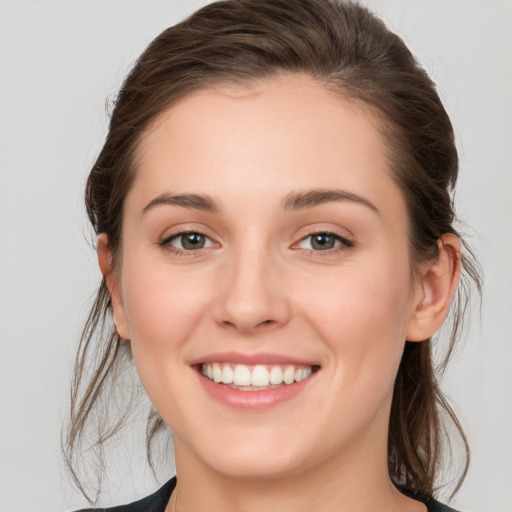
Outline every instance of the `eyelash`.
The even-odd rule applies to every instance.
[[[200,249],[207,249],[215,244],[210,237],[199,231],[189,230],[184,230],[173,234],[167,237],[160,242],[159,245],[171,253],[180,256],[196,256]],[[345,250],[354,246],[354,242],[334,232],[328,231],[316,231],[308,234],[299,240],[298,245],[310,238],[319,235],[325,235],[334,238],[338,245],[328,249],[323,250],[307,249],[302,249],[311,256],[321,256],[322,253],[331,254]],[[181,249],[172,245],[171,242],[187,235],[193,235],[191,234],[203,236],[203,237],[211,242],[211,245],[193,250]]]
[[[318,230],[310,233],[304,237],[299,241],[299,244],[315,236],[322,235],[328,236],[334,238],[335,243],[338,242],[338,245],[331,248],[326,249],[322,250],[308,249],[304,249],[309,256],[316,257],[321,257],[322,254],[329,255],[336,254],[354,246],[354,242],[339,234],[335,232],[330,231]]]
[[[196,256],[200,249],[206,249],[209,247],[204,247],[194,250],[181,249],[172,245],[171,246],[171,242],[180,238],[187,235],[199,235],[204,237],[208,241],[212,242],[211,238],[199,231],[193,230],[183,230],[175,233],[167,237],[158,244],[169,252],[176,255],[181,256]]]

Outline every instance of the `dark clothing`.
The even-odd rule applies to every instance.
[[[110,508],[88,509],[83,509],[76,512],[90,512],[94,510],[98,512],[164,512],[165,508],[176,485],[176,478],[173,478],[153,494],[130,504],[118,506]],[[438,502],[429,496],[401,489],[402,492],[412,498],[424,503],[427,506],[428,512],[456,512],[455,510]]]
[[[424,503],[427,507],[428,512],[457,512],[456,510],[445,505],[437,501],[430,496],[424,494],[416,491],[412,491],[401,487],[399,489],[401,493],[420,502]]]
[[[100,512],[164,512],[165,509],[176,484],[176,479],[175,477],[170,480],[162,487],[153,494],[130,504],[122,505],[109,508],[89,509],[82,509],[75,512],[89,512],[93,511]]]

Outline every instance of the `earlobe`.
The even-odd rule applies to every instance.
[[[103,275],[109,291],[111,299],[113,320],[117,331],[121,338],[126,339],[130,338],[120,289],[117,277],[113,267],[113,255],[108,243],[108,236],[104,233],[100,233],[97,239],[97,248],[98,264]]]
[[[423,341],[429,338],[439,330],[447,315],[459,280],[461,253],[460,242],[456,235],[447,232],[438,241],[439,254],[436,260],[425,265],[422,271],[421,281],[418,285],[417,303],[408,323],[406,337],[407,341]]]

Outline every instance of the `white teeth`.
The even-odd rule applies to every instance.
[[[297,368],[293,365],[289,365],[285,367],[278,365],[260,365],[250,366],[239,364],[233,367],[233,365],[228,363],[208,363],[202,365],[201,370],[202,375],[209,379],[217,383],[230,384],[242,387],[262,388],[284,384],[290,384],[301,381],[308,378],[312,373],[312,367],[301,367]]]
[[[238,386],[251,386],[251,371],[247,366],[243,365],[237,365],[234,370],[234,374],[233,383]]]
[[[222,378],[222,371],[219,364],[218,363],[214,363],[212,366],[212,374],[214,382],[218,383],[221,382]]]
[[[232,369],[229,365],[224,365],[222,372],[222,383],[226,384],[230,384],[234,382],[233,381],[234,373]]]
[[[311,375],[312,371],[311,367],[307,367],[309,368],[305,368],[297,369],[295,373],[295,382],[299,382],[307,378]]]
[[[294,366],[288,366],[283,373],[283,380],[286,384],[290,384],[294,382],[295,378],[295,370]]]
[[[269,372],[266,367],[261,365],[258,365],[253,368],[251,379],[251,385],[260,387],[269,385]]]
[[[271,369],[269,377],[270,384],[274,385],[278,385],[282,383],[283,381],[283,373],[282,369],[278,366],[275,366]]]

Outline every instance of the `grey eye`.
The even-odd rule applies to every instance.
[[[187,232],[185,233],[179,233],[170,238],[168,242],[170,245],[179,249],[191,251],[201,249],[208,246],[212,245],[211,241],[206,235],[196,232]]]
[[[317,250],[326,250],[331,249],[335,247],[338,240],[337,236],[327,233],[318,233],[316,234],[310,235],[311,245],[312,249]]]
[[[326,251],[337,248],[347,247],[351,247],[355,244],[349,240],[337,234],[329,232],[316,232],[318,233],[313,233],[303,238],[298,245],[299,248],[317,252]]]
[[[189,233],[181,236],[184,249],[191,250],[203,248],[205,245],[205,236],[201,234],[197,233]]]

